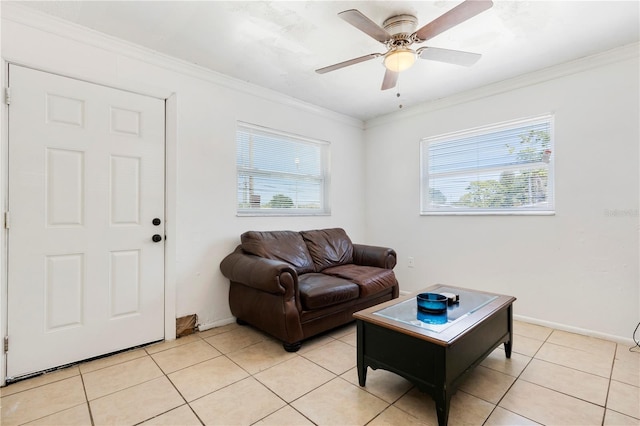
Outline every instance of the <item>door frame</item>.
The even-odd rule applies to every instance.
[[[168,237],[164,243],[164,340],[174,340],[176,336],[176,239],[177,161],[177,91],[166,89],[142,90],[138,87],[124,87],[71,75],[67,73],[22,63],[2,57],[0,73],[0,81],[2,81],[0,129],[0,274],[0,348],[0,386],[5,386],[7,361],[3,347],[4,339],[8,332],[8,236],[4,224],[4,213],[8,207],[8,193],[9,189],[8,174],[8,155],[9,143],[8,106],[5,101],[4,88],[8,87],[8,76],[9,64],[30,68],[35,70],[130,92],[163,100],[165,104],[165,154],[164,158],[165,186],[165,233]]]

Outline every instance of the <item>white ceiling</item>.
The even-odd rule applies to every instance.
[[[380,91],[384,70],[381,57],[322,75],[315,73],[315,69],[374,52],[385,53],[384,46],[338,17],[338,12],[355,8],[380,25],[388,17],[403,13],[416,15],[419,28],[459,4],[460,1],[135,1],[72,1],[19,2],[24,5],[163,53],[334,111],[364,120],[395,111],[402,105],[411,106],[635,42],[639,41],[640,1],[510,1],[494,0],[494,7],[421,45],[474,52],[484,56],[470,68],[419,59],[414,66],[400,74],[398,88]]]

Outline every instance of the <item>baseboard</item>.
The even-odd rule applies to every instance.
[[[636,345],[632,337],[626,337],[608,334],[595,331],[553,322],[538,319],[515,314],[513,319],[520,321],[568,332],[574,333],[596,338],[612,341],[623,345],[634,346]],[[206,324],[200,324],[198,327],[199,331],[204,331],[212,328],[224,326],[235,322],[235,317],[229,318]],[[400,291],[400,295],[402,296],[412,293],[407,291]]]
[[[198,325],[198,330],[200,331],[204,331],[212,328],[219,327],[230,324],[235,322],[235,317],[231,317],[226,319],[216,321],[211,323],[201,324]]]
[[[551,328],[558,330],[579,334],[587,336],[611,341],[625,345],[631,346],[635,346],[635,343],[632,337],[626,337],[608,334],[595,331],[553,322],[514,314],[514,319],[520,321]],[[634,331],[630,330],[630,334]]]
[[[553,322],[514,314],[514,319],[520,321],[555,329],[587,336],[611,341],[632,347],[636,345],[632,337],[626,337],[608,334],[586,329]],[[400,290],[400,295],[404,296],[413,292]],[[630,334],[632,334],[634,330],[630,330]]]

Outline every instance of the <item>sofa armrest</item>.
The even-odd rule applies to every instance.
[[[365,245],[359,244],[353,244],[354,253],[353,257],[354,259],[354,263],[358,265],[378,267],[388,269],[392,269],[395,267],[397,260],[396,253],[392,248]]]
[[[239,245],[235,251],[224,258],[220,265],[221,273],[231,281],[236,282],[269,293],[296,296],[298,292],[298,277],[294,268],[286,262],[264,258],[257,256],[244,253]]]

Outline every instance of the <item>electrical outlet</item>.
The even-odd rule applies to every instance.
[[[414,261],[414,257],[410,256],[408,258],[408,267],[413,268],[415,265]]]

